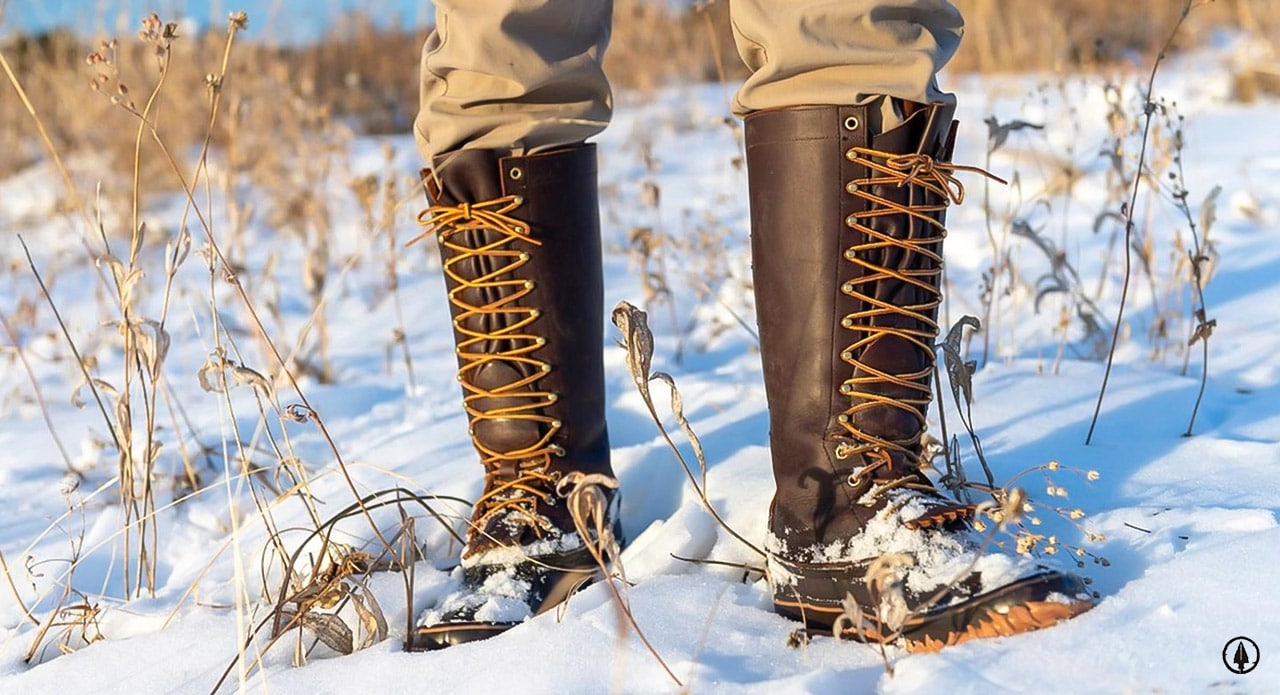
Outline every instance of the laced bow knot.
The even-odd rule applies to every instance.
[[[462,202],[456,205],[431,205],[417,214],[417,221],[424,231],[406,243],[405,247],[411,246],[434,234],[449,234],[477,228],[493,230],[519,239],[534,246],[542,246],[541,242],[532,236],[530,230],[518,220],[512,218],[508,215],[523,203],[522,196],[510,195],[476,203]],[[460,227],[460,223],[467,223]]]
[[[862,147],[854,147],[849,151],[851,159],[884,176],[884,180],[878,180],[873,183],[892,183],[899,188],[909,184],[920,185],[945,198],[951,204],[961,205],[965,197],[964,183],[957,178],[957,173],[972,173],[1002,184],[1007,184],[1006,180],[979,167],[955,164],[938,160],[929,154],[919,153],[898,154]]]

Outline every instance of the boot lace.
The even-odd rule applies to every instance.
[[[455,349],[460,361],[457,378],[464,388],[464,406],[470,421],[470,434],[486,472],[484,492],[475,504],[476,512],[470,533],[478,532],[489,518],[500,513],[514,512],[536,531],[551,529],[551,524],[537,512],[536,501],[550,502],[556,476],[549,472],[550,456],[564,456],[564,449],[552,441],[563,424],[544,410],[558,401],[558,394],[537,388],[537,382],[551,370],[551,365],[533,356],[547,341],[531,329],[541,315],[541,310],[520,303],[534,288],[533,282],[515,277],[515,273],[530,262],[530,253],[511,247],[517,240],[540,247],[525,223],[509,215],[524,202],[520,196],[509,195],[482,202],[432,206],[418,214],[418,223],[427,229],[407,244],[412,245],[435,233],[446,251],[443,272],[456,284],[447,298],[460,312],[452,324],[462,337]],[[476,424],[488,420],[519,420],[537,422],[541,436],[532,445],[512,450],[498,450],[487,445],[477,434]],[[487,389],[474,383],[473,376],[486,365],[495,362],[523,366],[524,377]],[[472,259],[488,259],[479,266],[493,269],[471,278],[458,269]],[[468,243],[468,231],[496,232],[494,240],[478,245]],[[463,299],[466,290],[477,290],[474,296],[497,298],[477,306]],[[518,401],[503,407],[483,409],[479,404],[494,398]],[[501,317],[496,321],[467,321],[476,317]]]
[[[936,251],[947,234],[944,224],[936,218],[952,204],[963,203],[965,187],[954,175],[958,172],[973,172],[1001,181],[983,169],[938,161],[929,155],[891,153],[864,147],[851,147],[845,157],[868,168],[868,176],[848,182],[846,192],[869,203],[865,210],[852,213],[844,223],[863,234],[865,240],[846,249],[843,258],[863,271],[860,276],[841,284],[841,293],[860,301],[865,308],[842,317],[841,326],[853,332],[856,340],[842,351],[841,359],[853,368],[853,375],[839,385],[840,392],[851,399],[851,405],[837,419],[852,440],[838,442],[835,454],[842,460],[858,454],[875,454],[854,483],[884,468],[893,476],[893,463],[889,452],[900,452],[915,464],[918,446],[927,422],[923,413],[933,398],[929,380],[936,366],[934,343],[940,328],[932,315],[943,299],[939,285],[943,257]],[[860,359],[868,349],[887,337],[903,339],[925,356],[925,366],[917,371],[890,374]],[[857,413],[886,405],[909,414],[917,423],[916,433],[907,439],[893,440],[862,430],[854,424]],[[906,283],[923,291],[924,300],[913,304],[899,305],[874,297],[875,284],[885,281]],[[876,194],[873,187],[889,185],[900,187],[912,185],[933,194],[939,202],[903,204]],[[923,225],[923,232],[912,238],[899,238],[869,226],[877,217],[905,215],[915,224]],[[900,268],[887,267],[871,260],[887,249],[897,247],[905,252]],[[910,319],[911,327],[876,325],[874,319],[895,314]],[[877,486],[879,493],[897,487],[917,487],[914,475],[889,479],[889,487]],[[886,385],[909,390],[910,396],[895,397],[876,392]],[[911,262],[922,256],[924,263]]]

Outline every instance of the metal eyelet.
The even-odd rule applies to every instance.
[[[851,215],[846,218],[845,222],[846,226],[852,228],[856,228],[859,219],[853,215]]]
[[[857,254],[855,249],[851,248],[844,251],[844,258],[847,260],[853,261],[857,259]]]
[[[520,180],[523,176],[523,170],[519,167],[512,167],[509,172],[509,177],[513,180]]]
[[[853,328],[853,320],[849,317],[844,317],[841,322],[842,327],[847,328]]]
[[[847,116],[843,124],[845,129],[852,132],[858,130],[861,124],[859,119],[855,116]]]
[[[848,149],[845,154],[846,159],[850,161],[857,161],[859,156],[855,149]]]
[[[845,187],[847,192],[851,194],[857,193],[859,190],[859,185],[855,182],[851,181]]]
[[[834,455],[839,460],[847,460],[852,453],[853,448],[844,442],[840,442],[836,444]],[[847,481],[850,486],[856,487],[855,479],[856,473],[851,473],[848,478]]]

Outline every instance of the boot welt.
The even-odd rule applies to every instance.
[[[1089,610],[1093,605],[1082,583],[1075,577],[1050,571],[1026,578],[956,604],[936,608],[909,618],[898,633],[880,630],[874,617],[866,618],[862,629],[844,629],[840,637],[858,641],[887,643],[901,640],[908,652],[930,652],[971,639],[1013,635],[1046,627]],[[836,619],[844,612],[841,607],[807,601],[805,597],[774,595],[775,611],[784,616],[804,623],[807,629],[814,634],[832,635]],[[1050,593],[1068,596],[1067,603],[1049,599]]]

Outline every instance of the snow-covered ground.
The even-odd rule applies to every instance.
[[[1185,117],[1184,185],[1196,220],[1213,186],[1222,186],[1210,232],[1214,261],[1204,297],[1216,328],[1210,340],[1210,377],[1192,437],[1183,437],[1199,387],[1200,345],[1182,368],[1193,300],[1186,267],[1187,224],[1167,195],[1139,197],[1137,248],[1151,248],[1149,273],[1137,261],[1120,347],[1092,445],[1084,443],[1105,366],[1072,301],[1073,291],[1097,305],[1101,330],[1112,327],[1123,273],[1114,222],[1100,213],[1119,210],[1106,158],[1111,102],[1120,105],[1126,170],[1133,169],[1141,104],[1132,74],[1111,97],[1102,77],[956,79],[963,124],[957,162],[988,166],[1013,184],[991,189],[971,178],[968,203],[952,212],[948,245],[949,322],[969,313],[986,319],[981,292],[992,257],[984,204],[991,208],[994,239],[1007,254],[987,332],[967,342],[975,361],[973,419],[998,482],[1056,460],[1052,484],[1037,472],[1021,479],[1059,543],[1086,548],[1084,569],[1102,599],[1093,611],[1044,632],[970,643],[929,656],[889,652],[893,677],[872,647],[823,639],[788,647],[794,624],[773,614],[760,575],[675,557],[759,565],[757,557],[713,523],[647,415],[612,337],[606,349],[610,426],[630,545],[623,555],[634,619],[675,676],[692,692],[1274,692],[1280,681],[1280,524],[1280,221],[1280,140],[1276,103],[1233,104],[1222,52],[1211,51],[1167,65],[1156,90]],[[80,219],[57,209],[60,181],[44,166],[0,179],[0,304],[38,381],[59,438],[84,480],[71,477],[42,417],[30,378],[6,334],[0,361],[0,544],[12,585],[0,578],[0,692],[209,692],[228,669],[224,690],[285,693],[420,692],[660,692],[680,689],[620,618],[606,586],[586,588],[559,614],[547,614],[489,641],[422,655],[402,652],[407,608],[402,574],[381,571],[362,581],[385,615],[387,637],[344,657],[320,645],[297,667],[297,631],[268,648],[267,630],[242,649],[246,635],[269,613],[280,574],[253,491],[290,551],[315,527],[304,501],[328,519],[363,494],[400,487],[422,494],[475,497],[481,483],[459,404],[442,281],[429,244],[399,252],[400,294],[415,386],[391,337],[399,324],[386,284],[386,234],[370,233],[348,184],[357,176],[386,174],[383,147],[393,149],[391,169],[403,181],[418,165],[408,138],[354,140],[320,188],[331,217],[325,295],[334,383],[301,378],[301,387],[345,463],[349,484],[317,424],[260,417],[252,386],[239,385],[226,396],[201,389],[198,373],[217,344],[246,369],[276,373],[241,301],[218,273],[211,283],[199,229],[168,306],[167,396],[159,400],[162,448],[156,465],[156,595],[124,602],[124,553],[114,451],[97,405],[71,405],[81,374],[22,254],[16,235],[25,238],[76,343],[100,380],[118,385],[124,369],[103,265],[91,266]],[[664,239],[649,257],[672,293],[648,305],[657,338],[656,368],[673,373],[707,455],[709,498],[733,528],[760,545],[772,486],[758,349],[735,315],[751,320],[745,177],[724,87],[711,85],[622,97],[614,125],[600,140],[608,303],[645,303],[637,229]],[[252,219],[243,283],[283,352],[292,349],[313,308],[302,279],[307,247],[262,214]],[[414,567],[413,602],[420,609],[448,592],[457,546],[421,507],[408,506],[425,558]],[[140,315],[157,319],[165,272],[164,251],[182,216],[181,199],[165,197],[147,211],[150,232],[140,256]],[[1053,267],[1030,239],[1004,232],[1012,215],[1064,251],[1076,287],[1035,298]],[[1223,666],[1223,645],[1240,634],[1254,639],[1262,654],[1256,671],[1238,676]],[[360,515],[340,522],[333,539],[377,554],[376,536]],[[1013,132],[987,164],[985,118],[1045,125]],[[1150,165],[1168,187],[1170,131],[1158,113]],[[397,243],[411,239],[418,197],[403,188]],[[214,191],[213,234],[228,229],[226,200]],[[372,515],[388,535],[402,524],[389,506]],[[290,446],[299,463],[281,472],[273,444]],[[1054,506],[1084,511],[1079,528],[1046,510]],[[311,495],[272,493],[291,486],[304,468]],[[282,379],[275,388],[281,407],[301,400]],[[189,457],[201,487],[188,490],[180,450]],[[961,436],[969,478],[982,476],[967,440]],[[242,476],[236,440],[260,473]],[[237,193],[265,210],[269,190]],[[1063,163],[1081,172],[1063,196]],[[222,329],[215,332],[209,297],[216,296]],[[125,237],[114,237],[115,256],[127,256]],[[949,402],[947,423],[954,433],[960,419]],[[355,626],[360,620],[349,604],[339,613]]]

